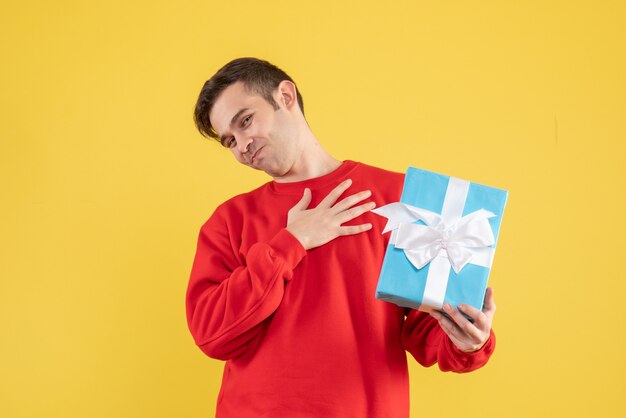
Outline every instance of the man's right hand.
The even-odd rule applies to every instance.
[[[351,226],[340,226],[343,224],[371,210],[376,206],[374,201],[357,206],[355,205],[371,196],[371,192],[367,190],[347,197],[336,204],[337,200],[350,186],[353,182],[349,179],[341,183],[335,188],[314,208],[308,209],[312,197],[310,189],[306,188],[302,199],[293,207],[288,212],[287,230],[298,239],[306,250],[318,247],[340,236],[357,234],[371,229],[373,225],[369,223]]]

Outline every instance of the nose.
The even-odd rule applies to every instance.
[[[238,151],[242,154],[246,153],[250,144],[252,143],[253,139],[249,137],[239,137],[241,138],[236,138],[237,147]]]

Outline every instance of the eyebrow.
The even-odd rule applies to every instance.
[[[230,129],[234,126],[237,120],[241,115],[243,113],[249,110],[249,108],[242,108],[233,116],[229,125]],[[223,143],[224,140],[223,136],[220,135],[220,143],[224,144]]]

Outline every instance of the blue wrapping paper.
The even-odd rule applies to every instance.
[[[427,279],[431,262],[418,269],[410,262],[403,249],[396,248],[391,241],[386,251],[376,291],[376,299],[394,303],[400,306],[427,311],[440,308],[440,306],[430,306],[423,303]],[[414,207],[441,214],[451,177],[417,168],[410,167],[406,173],[401,202]],[[457,273],[451,267],[448,276],[443,303],[449,303],[455,307],[462,303],[482,309],[490,268],[469,262]],[[483,208],[496,216],[487,219],[496,242],[491,246],[495,249],[508,195],[508,191],[470,182],[462,212],[462,217]],[[421,220],[413,223],[424,225]]]

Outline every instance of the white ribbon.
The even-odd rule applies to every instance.
[[[386,205],[372,211],[389,219],[383,232],[392,231],[390,242],[397,248],[402,249],[411,263],[419,269],[430,263],[422,304],[438,308],[442,307],[450,269],[452,267],[457,274],[469,263],[491,268],[495,248],[489,246],[495,244],[495,239],[488,219],[497,215],[484,209],[480,209],[465,216],[461,216],[463,211],[470,182],[452,177],[450,178],[441,214],[398,202]],[[414,224],[419,220],[423,221],[425,225]]]

